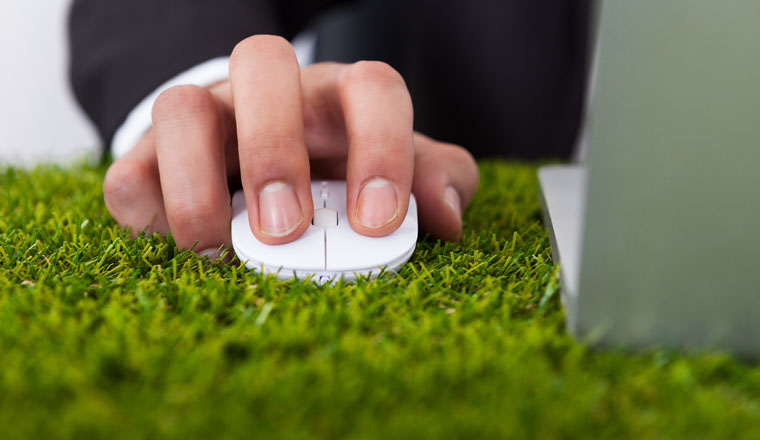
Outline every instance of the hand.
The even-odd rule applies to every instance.
[[[120,225],[131,227],[133,232],[172,232],[178,246],[213,255],[220,246],[231,247],[230,228],[231,214],[229,185],[242,184],[246,199],[251,230],[260,241],[273,245],[294,241],[308,228],[313,212],[310,181],[313,177],[347,180],[347,205],[351,227],[360,234],[383,237],[397,229],[405,217],[411,191],[416,195],[421,229],[435,237],[458,241],[462,231],[461,214],[477,188],[478,169],[470,153],[458,146],[438,142],[413,131],[413,105],[402,77],[386,63],[364,61],[353,64],[319,63],[300,70],[291,44],[279,37],[261,35],[248,38],[235,47],[230,59],[230,79],[207,88],[179,85],[160,94],[153,107],[153,128],[128,153],[111,165],[104,182],[105,205]]]

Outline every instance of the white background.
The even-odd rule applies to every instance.
[[[85,155],[96,157],[100,150],[98,140],[93,127],[77,105],[70,90],[67,75],[67,49],[66,22],[70,0],[25,0],[21,1],[4,1],[0,18],[0,166],[10,164],[21,164],[30,165],[40,161],[70,162]]]
[[[67,17],[70,0],[27,0],[15,1],[5,0],[0,11],[0,167],[10,164],[30,166],[40,162],[70,163],[83,157],[97,158],[102,150],[94,128],[77,104],[70,89],[67,70],[68,66]],[[311,32],[304,32],[293,41],[299,61],[303,65],[311,62],[316,37]]]

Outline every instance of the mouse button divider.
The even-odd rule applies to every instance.
[[[321,185],[319,181],[313,181],[311,184],[311,195],[314,209],[316,209],[323,206],[323,200],[320,195],[322,190]]]
[[[329,198],[329,189],[328,182],[326,181],[322,181],[320,185],[320,192],[319,192],[321,200],[325,200]]]

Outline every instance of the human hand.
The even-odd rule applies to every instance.
[[[436,238],[459,240],[462,232],[461,214],[477,188],[478,168],[470,153],[458,146],[439,142],[413,131],[413,105],[402,77],[386,63],[365,61],[353,64],[319,63],[300,70],[291,44],[278,36],[257,35],[238,43],[230,58],[230,79],[207,88],[178,85],[160,94],[153,107],[153,128],[126,154],[110,166],[104,182],[105,205],[120,225],[132,228],[132,232],[171,232],[178,246],[215,257],[218,247],[231,247],[230,228],[231,214],[229,185],[243,185],[252,233],[263,243],[280,244],[296,240],[307,228],[313,213],[310,182],[312,178],[347,180],[347,208],[352,229],[366,236],[386,236],[398,228],[405,218],[411,191],[416,195],[421,229]]]

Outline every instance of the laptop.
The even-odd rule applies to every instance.
[[[570,333],[595,346],[635,348],[661,347],[722,350],[755,359],[760,352],[760,108],[760,4],[755,0],[605,1],[597,10],[597,40],[583,137],[588,138],[588,155],[580,164],[541,167],[539,174],[542,201],[554,259],[561,265],[562,297]]]

